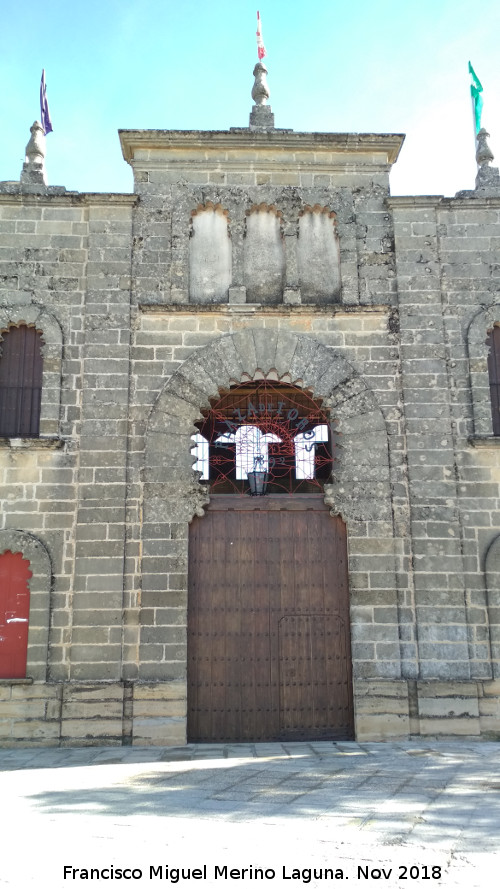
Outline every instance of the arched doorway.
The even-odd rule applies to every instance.
[[[331,472],[333,446],[330,425],[319,403],[298,387],[261,381],[228,389],[205,414],[195,441],[198,469],[212,493],[206,516],[192,520],[189,541],[188,648],[188,739],[192,741],[248,741],[353,738],[353,719],[346,526],[340,517],[330,517],[321,489]],[[249,497],[251,472],[264,472],[267,494]]]
[[[0,678],[24,678],[26,673],[30,593],[28,582],[32,575],[29,561],[23,558],[22,553],[7,551],[0,555]]]

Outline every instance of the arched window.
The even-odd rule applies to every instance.
[[[233,387],[212,404],[204,419],[196,424],[199,432],[192,437],[194,444],[192,452],[196,459],[193,469],[201,473],[200,481],[208,483],[212,493],[249,493],[251,472],[266,473],[266,493],[309,493],[321,490],[325,482],[330,478],[332,466],[332,442],[328,419],[320,404],[305,391],[295,386],[261,379]]]
[[[489,348],[488,361],[488,369],[492,417],[492,426],[494,435],[500,435],[500,326],[495,325],[488,333],[486,343]]]
[[[0,678],[24,678],[26,674],[30,595],[28,582],[32,574],[29,561],[23,558],[22,553],[18,552],[14,553],[9,550],[0,555]]]
[[[2,334],[0,364],[0,437],[39,437],[43,362],[41,349],[42,343],[42,333],[26,323],[18,326],[12,326]]]

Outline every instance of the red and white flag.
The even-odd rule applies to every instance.
[[[263,42],[261,25],[260,14],[257,10],[257,30],[256,34],[257,38],[258,56],[259,60],[262,60],[266,54],[266,50]]]

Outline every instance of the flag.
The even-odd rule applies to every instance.
[[[46,92],[45,75],[45,71],[43,68],[42,72],[40,88],[40,96],[41,122],[42,128],[45,134],[54,131],[51,122],[49,109]]]
[[[263,41],[262,35],[260,15],[259,11],[257,11],[257,30],[256,34],[257,38],[258,56],[259,60],[262,60],[266,54],[266,50]]]
[[[483,91],[482,85],[474,71],[474,70],[469,60],[468,69],[473,81],[470,85],[476,136],[481,127],[481,115],[483,104],[483,99],[481,95]]]

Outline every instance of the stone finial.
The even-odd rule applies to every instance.
[[[485,128],[481,128],[477,135],[476,142],[477,146],[476,155],[476,160],[479,167],[489,164],[494,160],[494,156],[486,141],[490,134],[486,130]]]
[[[476,193],[486,196],[497,196],[500,192],[500,177],[498,168],[491,167],[490,165],[494,158],[494,156],[487,142],[489,135],[485,128],[481,128],[477,134],[476,143],[476,159],[478,166],[478,171],[476,179],[475,188]]]
[[[37,186],[47,187],[47,181],[45,167],[46,141],[44,132],[40,121],[35,121],[30,129],[31,137],[26,147],[26,155],[20,179],[22,185],[30,187]]]
[[[251,94],[256,105],[260,106],[265,105],[270,96],[270,92],[266,78],[268,71],[263,62],[259,61],[254,67],[253,74],[255,79]]]
[[[263,130],[274,129],[274,115],[272,112],[271,107],[266,104],[270,96],[270,91],[267,83],[266,76],[268,72],[266,67],[261,60],[254,67],[253,74],[255,79],[251,94],[255,104],[250,115],[250,129]]]

